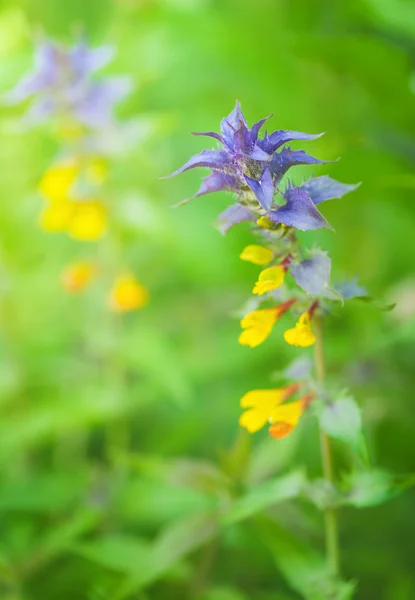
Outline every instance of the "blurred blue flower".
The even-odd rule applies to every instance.
[[[49,40],[42,41],[35,49],[35,65],[33,71],[22,78],[6,96],[6,100],[13,104],[28,100],[31,102],[26,118],[29,122],[39,122],[55,116],[70,119],[93,128],[102,127],[114,120],[114,105],[131,91],[131,83],[128,77],[106,77],[98,81],[94,81],[94,73],[112,61],[115,52],[111,46],[103,46],[93,49],[88,46],[85,39],[81,38],[73,46],[68,48]]]
[[[289,183],[283,191],[279,187],[283,178],[291,167],[299,165],[322,164],[329,162],[314,158],[302,150],[294,151],[283,145],[294,140],[313,140],[324,134],[310,134],[287,130],[278,130],[270,134],[265,132],[263,138],[259,138],[261,128],[270,117],[260,120],[250,130],[238,101],[235,107],[228,117],[222,120],[219,133],[207,132],[194,134],[212,137],[220,142],[222,148],[218,149],[204,150],[190,158],[185,164],[171,175],[175,175],[196,167],[204,167],[212,169],[212,174],[205,178],[200,188],[193,198],[217,191],[230,191],[235,193],[241,206],[245,207],[245,211],[237,211],[234,206],[226,216],[226,224],[221,216],[222,230],[226,229],[250,211],[253,217],[267,216],[271,221],[302,230],[316,229],[330,226],[315,206],[328,199],[339,198],[358,187],[340,183],[326,176],[311,179],[299,186],[295,187]]]

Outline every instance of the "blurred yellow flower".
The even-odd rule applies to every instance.
[[[251,433],[256,432],[268,423],[270,423],[273,437],[283,438],[291,432],[298,422],[305,407],[305,402],[301,399],[287,404],[281,405],[297,392],[300,386],[296,383],[285,387],[269,390],[258,390],[250,391],[241,398],[240,403],[240,407],[248,409],[241,416],[239,420],[240,425],[245,428]]]
[[[306,347],[310,346],[315,343],[316,339],[312,331],[311,324],[311,320],[309,312],[304,312],[300,317],[294,328],[288,329],[284,334],[284,338],[288,344],[302,347]]]
[[[247,245],[244,249],[240,255],[240,259],[258,265],[266,265],[272,260],[273,254],[272,250],[259,245]]]
[[[139,309],[147,304],[149,296],[148,290],[143,285],[139,283],[133,275],[125,274],[127,275],[120,276],[115,282],[109,296],[109,306],[112,311],[117,312],[127,312],[133,310]]]
[[[100,200],[84,200],[80,201],[66,200],[66,201],[50,203],[43,211],[40,217],[40,225],[46,231],[52,232],[65,231],[73,238],[83,241],[92,241],[101,238],[104,234],[107,228],[108,217],[105,205]]]
[[[89,200],[85,201],[71,202],[74,207],[72,214],[67,224],[66,230],[71,237],[83,241],[92,241],[101,238],[106,231],[108,219],[107,212],[105,205],[98,200]]]
[[[282,265],[276,265],[263,270],[259,275],[258,281],[255,284],[253,290],[253,294],[260,295],[272,290],[279,288],[284,282],[286,270]]]
[[[56,232],[65,230],[73,214],[73,201],[67,200],[48,204],[41,213],[39,221],[43,230],[50,232]]]
[[[96,273],[96,269],[93,263],[89,261],[80,261],[69,264],[62,272],[61,279],[62,286],[66,291],[74,293],[82,292],[88,285],[94,277]]]
[[[76,180],[80,171],[79,163],[74,159],[69,159],[64,161],[56,163],[47,169],[39,184],[39,191],[45,198],[51,202],[63,202],[68,200],[70,196],[70,191]]]

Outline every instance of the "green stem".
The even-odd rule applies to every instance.
[[[340,569],[339,560],[338,524],[336,510],[332,508],[327,508],[324,513],[325,525],[326,549],[327,557],[332,576],[338,576]],[[316,315],[314,323],[315,334],[316,338],[315,353],[315,361],[316,373],[318,382],[322,384],[324,381],[325,373],[323,343],[321,317]],[[324,431],[320,429],[320,439],[323,470],[324,477],[332,486],[334,482],[333,461],[330,439]]]

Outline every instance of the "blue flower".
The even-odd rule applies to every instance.
[[[228,117],[222,120],[219,133],[212,132],[196,133],[195,135],[209,136],[217,140],[222,146],[218,149],[204,150],[192,157],[180,168],[171,175],[175,175],[196,167],[205,167],[211,169],[212,173],[204,179],[200,188],[193,198],[217,191],[230,191],[236,194],[238,201],[245,211],[238,211],[232,206],[229,214],[232,219],[251,213],[253,219],[264,216],[274,222],[302,230],[316,229],[330,226],[316,206],[322,202],[334,198],[339,198],[358,187],[340,183],[326,176],[311,179],[299,186],[287,185],[284,191],[280,189],[281,181],[292,166],[312,164],[323,164],[332,161],[325,161],[312,157],[302,150],[292,150],[284,145],[294,140],[313,140],[324,134],[310,134],[287,130],[277,130],[270,134],[266,132],[262,138],[259,137],[261,128],[270,117],[260,120],[250,129],[243,114],[239,102]],[[222,231],[233,224],[227,215],[226,225],[222,226]]]
[[[99,81],[93,80],[93,75],[113,58],[114,52],[111,46],[103,46],[91,49],[82,37],[71,47],[67,48],[49,40],[42,41],[35,49],[35,66],[33,71],[24,77],[6,96],[6,100],[11,103],[17,103],[27,100],[31,102],[26,118],[30,123],[46,120],[52,116],[65,117],[90,127],[100,127],[112,121],[114,105],[132,89],[127,77],[107,77]]]

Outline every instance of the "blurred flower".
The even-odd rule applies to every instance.
[[[258,295],[262,295],[267,292],[277,289],[283,285],[287,269],[281,265],[276,265],[263,270],[259,275],[258,280],[255,284],[252,293]]]
[[[45,231],[52,232],[66,231],[72,237],[81,241],[93,241],[99,239],[105,234],[108,224],[108,220],[107,209],[101,200],[89,199],[83,200],[68,200],[50,203],[43,211],[40,218],[40,225]]]
[[[55,163],[45,173],[39,185],[39,190],[48,202],[40,217],[40,225],[46,231],[52,232],[65,231],[73,238],[87,241],[99,239],[103,236],[107,228],[108,220],[107,209],[102,201],[92,197],[108,174],[106,164],[100,157],[87,157],[78,160],[72,157]]]
[[[330,226],[315,206],[322,202],[334,198],[339,198],[348,192],[353,191],[358,186],[342,184],[328,177],[311,178],[300,186],[287,185],[283,192],[279,188],[281,181],[290,168],[297,165],[320,164],[327,162],[311,157],[302,150],[293,151],[289,148],[280,148],[288,142],[295,140],[313,140],[323,135],[284,130],[278,130],[259,138],[260,130],[269,117],[258,121],[250,130],[238,102],[228,117],[222,120],[219,133],[207,132],[194,134],[212,137],[220,142],[222,148],[218,150],[204,150],[193,157],[171,175],[178,174],[196,167],[206,167],[212,169],[212,174],[205,178],[201,187],[194,197],[217,191],[225,190],[236,192],[239,203],[256,219],[264,215],[272,222],[303,230],[317,229]],[[236,222],[247,220],[246,213],[236,214],[234,206],[232,212],[221,216],[222,229],[228,228]]]
[[[241,345],[248,346],[253,348],[264,342],[268,337],[272,331],[274,325],[285,312],[295,303],[295,299],[292,299],[278,306],[267,309],[256,310],[249,313],[241,320],[241,326],[244,330],[240,335],[238,340]]]
[[[269,263],[272,259],[273,255],[273,251],[270,249],[262,246],[256,245],[247,245],[244,249],[240,255],[240,259],[258,265],[265,265]]]
[[[103,46],[93,49],[88,46],[85,39],[81,38],[73,46],[68,48],[50,40],[44,40],[35,48],[35,66],[33,72],[24,77],[7,95],[7,100],[11,103],[17,103],[31,98],[32,102],[26,117],[31,122],[45,121],[53,117],[65,118],[93,128],[101,127],[110,124],[114,119],[113,113],[115,104],[129,93],[131,86],[130,80],[125,77],[106,77],[99,81],[93,79],[94,73],[110,62],[114,54],[113,47]]]
[[[95,275],[96,269],[93,263],[88,261],[78,261],[80,262],[75,262],[67,266],[62,273],[61,278],[61,282],[64,289],[69,292],[75,293],[82,292],[89,284]]]
[[[240,403],[240,407],[248,409],[241,416],[239,422],[241,426],[245,428],[251,433],[256,432],[268,423],[271,424],[270,433],[273,437],[280,439],[289,434],[297,424],[307,404],[304,398],[286,404],[282,404],[287,400],[291,398],[300,388],[299,384],[292,384],[281,388],[266,390],[258,390],[250,391],[241,398]]]
[[[303,347],[307,347],[312,345],[315,343],[316,339],[312,331],[311,322],[310,311],[309,311],[302,314],[299,319],[294,328],[288,329],[284,334],[284,338],[287,343],[291,345]]]
[[[115,282],[109,296],[109,306],[112,311],[117,312],[126,312],[142,308],[147,304],[149,296],[147,288],[140,284],[133,275],[127,274],[119,277]]]

